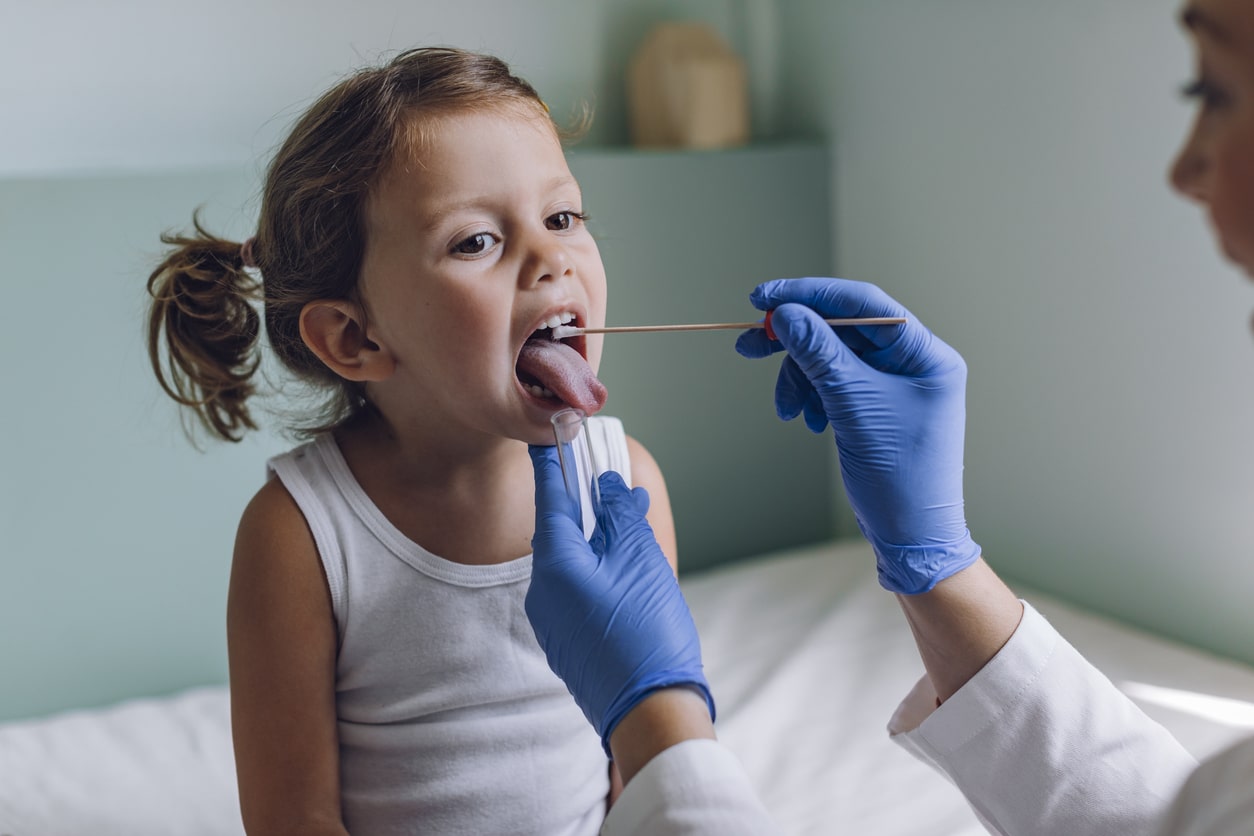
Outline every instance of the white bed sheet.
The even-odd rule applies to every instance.
[[[984,833],[956,789],[890,741],[884,728],[898,703],[924,672],[896,599],[878,586],[870,546],[859,541],[821,545],[788,552],[687,579],[683,587],[701,636],[707,673],[718,704],[717,729],[722,740],[738,755],[785,834],[872,834],[876,836],[965,836]],[[1254,731],[1254,669],[1175,644],[1065,605],[1044,595],[1018,589],[1086,656],[1200,758]],[[1194,692],[1193,705],[1180,705]]]
[[[961,836],[983,833],[956,789],[889,741],[884,728],[898,702],[923,672],[895,598],[878,587],[869,546],[859,540],[795,550],[684,579],[683,586],[701,635],[708,675],[719,706],[719,736],[740,758],[785,834],[882,836]],[[73,712],[39,720],[0,725],[0,834],[35,836],[241,836],[231,750],[227,692],[222,687],[193,690],[167,698],[138,700],[101,710]],[[1254,669],[1155,638],[1020,589],[1083,652],[1200,758],[1254,730]],[[1191,691],[1203,696],[1181,705]]]

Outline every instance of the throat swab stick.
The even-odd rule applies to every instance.
[[[767,311],[764,321],[729,323],[715,323],[608,327],[596,328],[586,328],[571,326],[561,326],[551,329],[551,335],[554,340],[589,334],[638,333],[654,332],[724,330],[765,329],[770,340],[776,338],[771,322],[773,311]],[[823,321],[834,326],[859,326],[900,325],[906,322],[905,317],[864,317],[860,318],[829,318]]]

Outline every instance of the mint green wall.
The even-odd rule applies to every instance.
[[[4,580],[0,585],[0,720],[226,680],[224,610],[231,549],[239,514],[263,478],[265,457],[291,445],[274,430],[236,445],[207,442],[201,454],[182,435],[176,408],[156,385],[144,348],[145,278],[157,259],[161,230],[185,228],[197,204],[209,229],[241,239],[253,223],[256,187],[251,166],[159,174],[0,181],[0,250],[4,256],[7,321],[0,334],[6,377],[0,440],[0,503]],[[778,147],[706,155],[584,150],[572,155],[572,168],[581,180],[610,278],[610,318],[615,324],[753,318],[746,294],[763,277],[828,272],[827,153],[821,147]],[[770,400],[777,361],[750,363],[733,354],[731,334],[621,336],[606,347],[601,376],[612,392],[608,409],[651,449],[667,476],[678,528],[681,562],[687,571],[833,534],[826,441],[775,419]]]
[[[835,264],[842,275],[882,283],[965,355],[970,368],[966,485],[969,523],[993,565],[1011,576],[1165,635],[1252,662],[1254,567],[1254,348],[1248,319],[1254,297],[1248,284],[1216,254],[1203,214],[1169,192],[1165,171],[1191,116],[1175,93],[1193,72],[1186,41],[1176,27],[1177,0],[1123,0],[846,2],[780,4],[782,130],[832,138]]]
[[[598,114],[588,138],[598,144],[623,142],[627,136],[624,83],[628,58],[652,24],[664,20],[701,20],[753,56],[772,45],[774,0],[525,0],[458,0],[366,0],[295,3],[278,0],[215,0],[211,3],[164,3],[153,0],[115,0],[109,3],[77,3],[70,14],[50,3],[7,4],[4,13],[5,48],[0,54],[0,76],[17,80],[5,88],[5,130],[0,133],[0,176],[39,176],[47,172],[167,169],[246,164],[268,155],[314,96],[349,71],[411,47],[452,45],[497,54],[537,87],[560,119],[580,103],[591,103]],[[754,87],[760,97],[774,89],[766,73]],[[210,43],[215,60],[188,60]]]
[[[159,247],[158,232],[184,224],[196,203],[207,204],[206,222],[230,232],[244,229],[240,208],[253,189],[249,175],[236,169],[186,174],[0,182],[0,252],[4,253],[8,321],[0,333],[0,350],[8,358],[0,450],[0,506],[5,578],[0,588],[1,717],[17,716],[224,679],[224,596],[233,533],[240,511],[263,475],[264,457],[281,446],[267,436],[200,455],[182,438],[176,414],[153,380],[143,343],[144,283]]]

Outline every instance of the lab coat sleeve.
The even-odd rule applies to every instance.
[[[702,739],[686,741],[671,747],[653,758],[634,776],[610,810],[601,831],[602,836],[767,836],[778,832],[742,767],[731,751],[715,741]]]
[[[1039,613],[1026,603],[1022,622],[1002,650],[974,677],[940,706],[926,676],[903,702],[888,726],[894,740],[941,772],[961,790],[982,822],[992,833],[1022,836],[1057,834],[1100,836],[1158,833],[1168,809],[1189,774],[1196,768],[1196,760],[1162,727],[1150,719],[1059,635]]]
[[[1159,832],[1159,836],[1248,836],[1254,832],[1254,738],[1248,738],[1209,759],[1190,775],[1182,791],[1173,803]]]

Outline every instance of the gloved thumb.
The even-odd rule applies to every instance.
[[[535,527],[532,540],[533,560],[537,567],[546,562],[559,561],[572,554],[582,554],[587,547],[577,503],[569,497],[555,447],[531,445],[529,451],[535,474],[535,496],[536,508]]]
[[[568,495],[556,447],[548,446],[529,445],[528,451],[533,464],[536,485],[535,500],[537,511],[537,519],[546,514],[555,514],[568,516],[573,520],[578,519]]]

